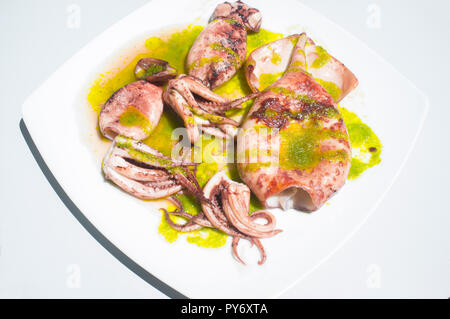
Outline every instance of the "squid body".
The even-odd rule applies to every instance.
[[[238,169],[243,180],[267,208],[279,207],[286,209],[292,208],[305,211],[314,211],[321,207],[346,181],[351,163],[351,149],[347,129],[334,99],[315,78],[320,73],[314,69],[329,69],[326,78],[342,88],[338,98],[347,93],[347,78],[352,78],[352,74],[340,62],[328,56],[325,59],[312,51],[317,50],[305,33],[282,39],[260,48],[253,52],[247,65],[247,79],[253,90],[258,91],[259,80],[263,72],[283,72],[282,77],[262,91],[251,108],[238,137],[237,147],[238,151]],[[272,63],[274,49],[280,58],[279,63]],[[357,83],[354,79],[349,87],[353,88]],[[326,61],[315,62],[320,58]]]

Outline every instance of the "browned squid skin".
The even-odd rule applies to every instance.
[[[99,124],[100,130],[104,136],[112,140],[118,134],[138,140],[142,140],[148,137],[159,121],[163,110],[162,89],[159,87],[145,81],[141,80],[126,85],[114,93],[103,106],[99,116]],[[122,121],[121,118],[126,112],[130,112],[142,118],[138,125],[130,125]]]
[[[164,100],[183,120],[191,143],[195,143],[199,138],[202,131],[207,134],[213,135],[225,139],[234,138],[237,132],[237,127],[241,124],[224,116],[225,111],[231,108],[241,108],[243,102],[256,96],[258,94],[251,94],[245,97],[231,101],[213,92],[198,79],[192,76],[181,74],[175,79],[170,80],[166,89],[163,95]]]
[[[192,46],[187,57],[187,66],[189,71],[189,75],[195,76],[201,80],[209,87],[213,89],[224,83],[230,79],[242,65],[246,57],[246,46],[247,30],[258,32],[261,24],[261,14],[257,9],[251,8],[241,1],[233,3],[226,2],[218,5],[211,17],[210,22],[200,34]]]
[[[241,23],[249,30],[254,32],[258,32],[260,28],[262,20],[262,16],[258,9],[252,8],[247,5],[241,1],[237,1],[233,3],[225,2],[217,6],[210,19],[210,22],[220,18],[227,19],[232,19]]]
[[[297,67],[304,64],[305,57],[301,49],[307,39],[303,37],[298,42],[287,71],[281,78],[266,89],[255,101],[243,126],[243,133],[238,138],[238,154],[248,154],[256,150],[266,149],[271,151],[257,155],[257,159],[242,158],[238,160],[239,175],[266,207],[280,207],[286,209],[293,208],[306,211],[313,211],[319,208],[338,190],[345,184],[351,164],[351,150],[347,130],[334,101],[327,91],[310,76]],[[303,158],[294,166],[285,164],[288,157],[309,151],[310,157],[306,158],[307,161],[318,158],[312,167],[302,165]],[[316,128],[314,133],[318,140],[308,140],[307,129]],[[261,134],[255,128],[265,128],[270,131],[268,135]],[[335,154],[340,156],[331,157],[324,154]],[[289,138],[293,136],[298,136],[297,140]],[[290,151],[282,153],[286,149]]]

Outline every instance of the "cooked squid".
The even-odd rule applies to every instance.
[[[175,198],[170,198],[177,208],[170,212],[163,209],[168,224],[176,230],[188,232],[205,227],[215,228],[233,237],[232,250],[235,257],[241,262],[245,264],[237,252],[237,247],[240,239],[247,239],[260,250],[261,256],[260,265],[266,260],[266,253],[259,239],[271,237],[281,232],[279,229],[275,229],[276,223],[276,219],[270,212],[264,211],[257,211],[249,214],[250,192],[249,188],[244,184],[236,182],[230,179],[223,170],[217,173],[211,178],[203,189],[204,199],[201,201],[202,205],[202,213],[193,216],[185,212],[180,202]],[[170,214],[183,217],[189,220],[185,224],[181,225],[174,223],[169,216]],[[256,220],[265,220],[265,224],[256,223]]]
[[[288,66],[294,70],[300,70],[309,74],[321,85],[329,92],[336,102],[340,101],[354,89],[358,86],[358,81],[354,74],[343,64],[332,56],[324,49],[321,46],[315,45],[314,41],[308,37],[304,34],[295,34],[272,42],[262,46],[252,52],[249,56],[246,63],[245,69],[247,81],[252,91],[256,92],[265,88],[268,80],[279,78],[288,68]],[[295,63],[290,63],[291,58],[295,46],[296,54],[304,54],[302,61]],[[296,45],[298,40],[300,45]]]
[[[242,65],[246,57],[246,48],[247,30],[258,32],[260,27],[262,18],[260,13],[257,9],[251,8],[241,1],[233,3],[226,2],[218,5],[210,19],[209,23],[201,33],[193,44],[189,52],[187,59],[187,66],[189,71],[189,75],[197,77],[205,83],[209,88],[213,89],[230,79]]]
[[[177,77],[177,70],[171,66],[170,66],[168,62],[163,60],[151,58],[144,58],[140,59],[136,65],[134,73],[136,78],[140,80],[144,80],[158,85],[163,84],[170,79]]]
[[[241,124],[231,119],[225,117],[225,111],[232,108],[238,108],[242,107],[242,103],[249,99],[253,98],[258,94],[251,94],[245,97],[232,101],[228,100],[213,92],[199,80],[193,76],[181,75],[175,79],[170,80],[163,96],[166,103],[172,107],[175,111],[183,120],[191,143],[197,141],[200,136],[201,131],[210,135],[217,136],[224,139],[233,138],[237,135],[237,127]]]
[[[141,80],[129,84],[116,91],[103,106],[99,116],[99,124],[100,130],[104,136],[112,140],[117,135],[122,135],[137,140],[142,140],[148,137],[159,121],[163,110],[162,89],[145,81]]]
[[[193,167],[197,164],[175,160],[165,156],[158,151],[140,142],[118,135],[115,139],[103,162],[103,170],[105,177],[113,182],[125,191],[130,194],[141,199],[160,199],[174,194],[184,189],[195,196],[200,200],[204,198],[201,189],[189,167]]]
[[[240,175],[243,180],[266,207],[280,207],[284,209],[293,208],[306,211],[314,211],[323,205],[346,181],[351,163],[351,150],[346,127],[334,100],[330,94],[303,69],[307,62],[303,52],[308,39],[303,33],[298,39],[286,71],[282,77],[263,91],[255,101],[243,126],[243,130],[238,137],[238,167]]]

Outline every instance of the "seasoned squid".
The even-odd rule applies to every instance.
[[[118,134],[137,140],[142,140],[148,137],[159,122],[163,110],[162,89],[146,81],[140,80],[129,84],[116,91],[103,106],[99,116],[99,124],[100,130],[104,136],[112,140]]]
[[[245,60],[247,46],[246,42],[247,36],[247,30],[258,32],[260,27],[262,18],[260,13],[257,9],[251,8],[241,1],[233,3],[226,2],[218,5],[210,19],[209,23],[206,27],[200,34],[192,46],[187,57],[187,66],[189,71],[189,75],[194,76],[202,80],[204,84],[213,89],[224,83],[230,79],[242,65]]]
[[[232,250],[235,257],[241,262],[245,264],[239,256],[237,249],[240,239],[246,239],[257,246],[261,253],[261,259],[258,264],[263,264],[266,259],[266,253],[260,241],[261,238],[269,238],[281,232],[279,229],[275,229],[276,221],[274,215],[267,211],[257,211],[249,214],[250,192],[249,188],[244,184],[233,181],[226,175],[225,171],[218,171],[208,182],[203,189],[204,199],[201,201],[202,205],[202,213],[193,216],[185,212],[180,202],[175,198],[171,198],[177,209],[171,212],[163,209],[167,221],[175,230],[188,232],[199,229],[203,227],[215,228],[233,237]],[[181,225],[174,223],[169,216],[170,214],[183,217],[189,220],[185,224]],[[256,222],[256,220],[265,220],[264,224]]]
[[[189,168],[197,165],[193,163],[188,163],[172,159],[163,155],[158,151],[140,142],[118,135],[115,139],[103,162],[103,170],[105,177],[113,182],[128,193],[138,198],[147,200],[164,198],[179,192],[183,189],[197,197],[201,201],[204,197],[200,187],[192,172]]]
[[[307,63],[304,52],[308,39],[304,33],[298,38],[286,71],[282,77],[264,90],[255,101],[243,126],[243,131],[238,137],[238,167],[240,175],[243,180],[266,207],[280,207],[284,209],[292,208],[307,211],[314,211],[323,205],[346,181],[351,163],[351,150],[347,130],[341,115],[332,96],[304,70],[303,66]]]
[[[143,80],[156,84],[163,84],[169,80],[175,78],[177,75],[177,70],[171,66],[168,62],[163,60],[152,58],[143,58],[138,61],[135,67],[134,71],[136,79]]]
[[[194,76],[180,75],[176,79],[170,80],[163,96],[166,103],[172,107],[175,111],[183,120],[191,143],[197,141],[200,136],[201,131],[224,139],[233,138],[237,135],[237,128],[240,124],[232,119],[225,117],[225,111],[232,108],[238,108],[242,107],[242,103],[256,96],[258,94],[251,94],[245,97],[231,101],[213,92]]]
[[[329,92],[336,102],[340,101],[354,89],[358,86],[358,81],[354,74],[342,63],[332,56],[324,49],[304,34],[295,34],[272,42],[262,46],[252,52],[249,56],[245,66],[245,70],[247,81],[252,91],[256,92],[264,89],[269,81],[279,78],[289,68],[293,70],[300,70],[309,74],[321,85]],[[296,54],[303,54],[305,58],[295,63],[289,63],[292,55],[295,47]],[[298,40],[300,45],[296,45]]]

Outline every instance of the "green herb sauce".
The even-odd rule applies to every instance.
[[[164,68],[162,65],[152,64],[145,70],[145,76],[151,76],[161,72],[165,69]]]
[[[378,137],[368,125],[362,122],[360,118],[355,113],[351,112],[344,108],[340,108],[341,113],[346,124],[352,148],[352,164],[348,179],[354,179],[361,175],[366,170],[380,163],[381,159],[382,145]]]
[[[219,51],[224,52],[233,57],[233,59],[232,63],[235,68],[239,67],[239,66],[242,62],[239,56],[235,51],[231,49],[226,47],[219,43],[213,43],[212,45],[211,43],[211,48],[216,51]]]
[[[341,94],[341,90],[335,83],[315,78],[316,81],[332,96],[335,101],[337,101]]]
[[[318,56],[314,61],[311,66],[313,68],[320,68],[324,66],[330,59],[331,58],[327,51],[320,46],[316,46],[315,49],[316,53]]]
[[[348,161],[348,155],[344,150],[330,151],[325,152],[320,150],[321,142],[327,139],[337,139],[346,138],[346,134],[340,131],[324,129],[317,121],[307,121],[305,126],[293,120],[288,127],[280,131],[280,138],[281,142],[280,149],[280,167],[284,169],[298,169],[309,170],[315,167],[321,160],[340,161]]]
[[[152,128],[149,121],[146,116],[135,107],[131,105],[126,109],[126,111],[121,115],[120,119],[120,123],[125,126],[130,126],[128,127],[136,126],[140,127],[146,134],[150,133]]]
[[[270,73],[264,73],[260,75],[259,80],[259,90],[262,91],[281,77],[284,73],[285,72],[281,72],[279,73],[272,74]]]
[[[134,70],[136,64],[140,59],[150,57],[164,60],[177,69],[179,73],[187,73],[188,69],[185,64],[186,57],[193,43],[204,27],[190,25],[185,28],[162,37],[154,36],[145,41],[146,52],[138,54],[129,63],[124,66],[99,75],[92,85],[88,94],[87,99],[93,111],[99,114],[102,106],[114,92],[127,84],[136,81]],[[356,178],[366,169],[380,163],[381,143],[371,129],[365,124],[353,113],[341,108],[342,115],[347,125],[354,153],[353,163],[349,178]],[[281,148],[287,157],[280,163],[286,167],[312,167],[314,162],[325,156],[329,159],[341,159],[344,155],[339,153],[316,155],[314,146],[316,140],[336,133],[326,132],[318,132],[312,127],[306,130],[292,130],[295,134],[285,137],[288,142]],[[226,157],[218,140],[203,136],[200,140],[203,145],[201,154],[197,154],[194,147],[193,158],[200,156],[203,162],[198,166],[196,175],[201,186],[205,185],[208,180],[219,170],[224,169],[233,180],[240,181],[239,175],[235,164],[226,163]],[[167,156],[171,156],[172,149],[179,140],[177,136],[172,136],[172,132],[175,128],[183,127],[183,122],[172,110],[165,108],[160,121],[144,143],[158,150]],[[185,237],[188,242],[204,247],[213,248],[222,246],[226,244],[227,235],[219,231],[205,228],[188,234],[181,233],[169,227],[163,214],[159,228],[159,233],[169,242],[176,241],[180,236]],[[231,99],[238,98],[251,93],[245,77],[244,68],[241,68],[230,80],[214,90],[218,94]],[[247,56],[255,49],[265,44],[282,38],[283,34],[272,32],[262,29],[257,33],[249,33],[247,37]],[[145,123],[137,112],[131,108],[121,119],[122,125],[138,125],[142,127],[147,127]],[[202,209],[192,196],[182,195],[177,195],[183,204],[185,210],[191,214],[198,214]],[[240,120],[246,113],[254,101],[250,100],[245,103],[243,109],[227,111],[227,116]],[[279,78],[281,74],[264,75],[261,86],[267,87]],[[250,212],[262,209],[262,206],[252,193],[250,205]],[[324,49],[316,65],[324,64],[328,61]],[[141,152],[133,155],[146,160],[156,160]],[[331,95],[335,94],[331,87],[320,83],[329,91]],[[174,221],[181,223],[183,219],[179,217],[171,216]],[[129,148],[131,144],[125,141],[123,146]],[[198,64],[210,62],[203,59]],[[370,151],[370,160],[365,159]],[[275,56],[274,63],[278,62]]]

